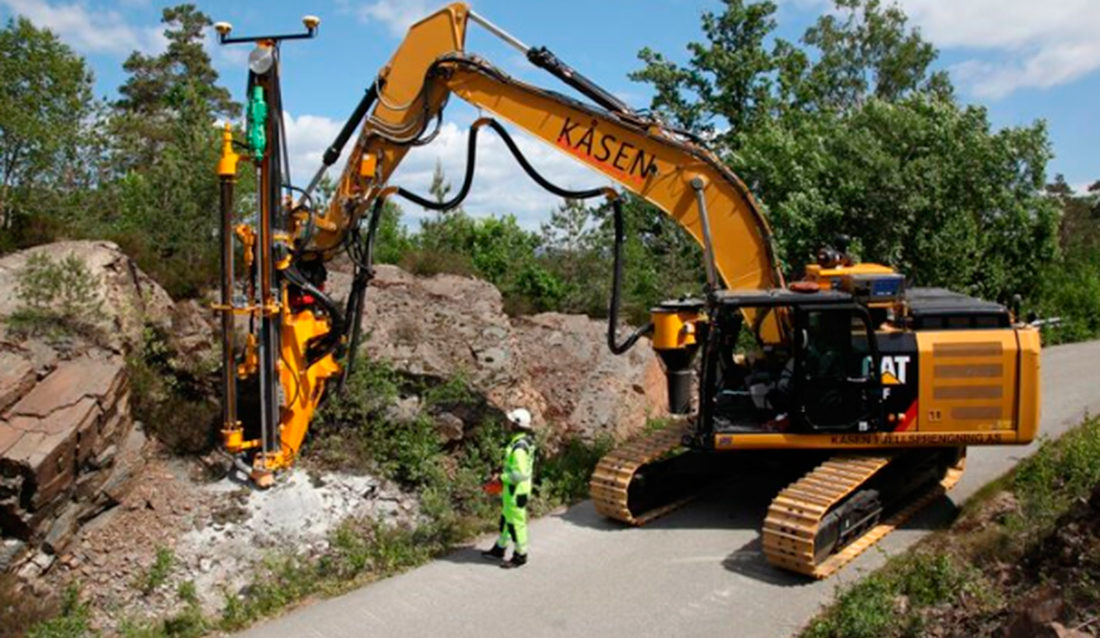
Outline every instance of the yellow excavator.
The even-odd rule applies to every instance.
[[[235,142],[227,127],[221,159],[223,276],[220,304],[224,350],[223,446],[258,485],[269,485],[276,471],[292,466],[326,387],[341,383],[359,348],[362,302],[372,275],[372,248],[383,203],[395,195],[434,210],[456,207],[471,190],[479,130],[488,127],[500,136],[525,172],[548,191],[571,199],[606,198],[614,214],[615,238],[607,337],[610,349],[621,354],[647,332],[667,374],[669,413],[682,416],[670,427],[616,448],[598,463],[589,486],[597,511],[626,523],[640,525],[684,503],[725,466],[749,466],[752,458],[815,458],[817,466],[774,496],[763,524],[763,549],[770,563],[817,578],[826,577],[960,479],[967,445],[1024,445],[1034,439],[1039,419],[1039,334],[1002,306],[938,288],[907,288],[904,276],[883,265],[852,263],[843,238],[819,253],[801,280],[787,285],[774,254],[772,232],[748,188],[698,138],[626,105],[542,47],[531,48],[459,2],[416,22],[387,64],[371,82],[308,185],[300,189],[289,182],[279,84],[280,43],[314,36],[319,20],[305,17],[306,33],[248,38],[231,38],[229,24],[216,24],[222,43],[254,43],[249,62],[246,143]],[[440,203],[390,183],[407,151],[432,142],[449,97],[456,96],[571,156],[675,219],[701,246],[707,280],[701,298],[669,300],[652,308],[652,321],[620,341],[616,332],[623,234],[620,194],[612,187],[572,190],[555,185],[528,162],[503,125],[493,118],[477,119],[470,131],[466,174],[454,198]],[[573,91],[572,97],[520,82],[464,48],[468,28],[484,27]],[[256,216],[240,224],[234,214],[233,190],[241,147],[257,175]],[[342,308],[325,292],[326,262],[342,252],[356,265],[351,289]],[[317,186],[357,129],[359,133],[333,195],[325,206],[314,206]],[[247,321],[248,334],[239,346],[235,332]],[[244,264],[239,276],[233,262],[239,250]]]

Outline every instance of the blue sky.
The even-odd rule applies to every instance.
[[[986,105],[995,127],[1023,124],[1046,119],[1055,156],[1049,174],[1063,173],[1071,185],[1081,188],[1100,178],[1100,128],[1095,115],[1100,89],[1100,1],[1091,0],[899,0],[913,22],[942,51],[936,66],[949,70],[962,100]],[[304,181],[377,70],[388,59],[408,24],[443,4],[424,0],[335,0],[320,2],[269,1],[196,3],[215,20],[231,21],[237,35],[280,33],[301,30],[300,16],[309,12],[322,18],[318,39],[284,44],[283,80],[293,167],[297,181]],[[648,106],[648,88],[627,80],[626,73],[639,67],[636,52],[646,45],[682,62],[687,42],[701,39],[700,12],[721,9],[717,0],[627,0],[532,2],[497,0],[473,0],[474,9],[530,45],[546,45],[572,66],[637,107]],[[0,17],[22,14],[58,33],[71,46],[86,57],[96,76],[97,93],[110,97],[125,77],[120,64],[133,49],[154,53],[163,47],[159,21],[161,7],[176,3],[147,0],[0,0]],[[476,214],[514,212],[525,226],[537,227],[557,201],[529,183],[498,142],[486,139],[479,154],[478,176],[467,209]],[[474,110],[453,100],[441,135],[433,145],[412,151],[393,181],[423,191],[438,159],[448,175],[458,180],[464,167],[465,127],[477,116]],[[553,85],[554,79],[526,65],[518,53],[476,27],[467,41],[468,50],[480,53],[507,71],[543,85]],[[521,144],[544,173],[571,187],[597,185],[600,179],[574,161],[530,139]],[[794,40],[830,5],[828,0],[780,0],[778,36]],[[225,86],[242,98],[248,46],[219,47],[211,34],[207,44]],[[413,220],[419,211],[406,210]]]

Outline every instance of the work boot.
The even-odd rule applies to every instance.
[[[491,549],[481,551],[482,557],[492,560],[499,560],[504,558],[505,552],[505,548],[495,544]]]
[[[521,567],[527,563],[527,554],[523,554],[516,552],[514,552],[510,560],[501,564],[501,567],[507,569]]]

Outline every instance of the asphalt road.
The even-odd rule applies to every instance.
[[[317,602],[250,629],[245,636],[347,637],[372,636],[444,636],[484,638],[503,635],[542,636],[713,636],[776,637],[796,633],[833,595],[837,586],[881,565],[886,555],[902,551],[930,530],[947,525],[960,502],[1034,450],[1030,447],[970,448],[965,476],[954,490],[828,580],[815,583],[771,568],[761,555],[758,528],[771,495],[781,487],[760,476],[749,485],[728,484],[712,489],[692,504],[643,528],[625,528],[596,516],[590,501],[534,522],[530,527],[531,562],[520,570],[502,570],[480,558],[475,547],[464,548],[420,568],[333,599]],[[1099,341],[1044,349],[1042,363],[1043,400],[1041,433],[1053,437],[1080,421],[1084,414],[1100,412]]]

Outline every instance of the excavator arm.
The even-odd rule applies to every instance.
[[[464,51],[465,34],[471,21],[483,24],[560,77],[580,77],[544,49],[530,49],[472,12],[464,3],[455,3],[415,24],[376,81],[377,105],[367,118],[339,184],[338,194],[317,225],[328,230],[318,233],[313,247],[328,251],[340,244],[340,232],[366,211],[383,190],[407,151],[427,137],[451,94],[496,115],[577,160],[661,209],[674,219],[711,254],[717,277],[731,289],[769,289],[783,285],[767,222],[746,186],[715,155],[654,118],[640,116],[587,80],[573,85],[605,105],[601,108],[514,79],[481,58]]]

